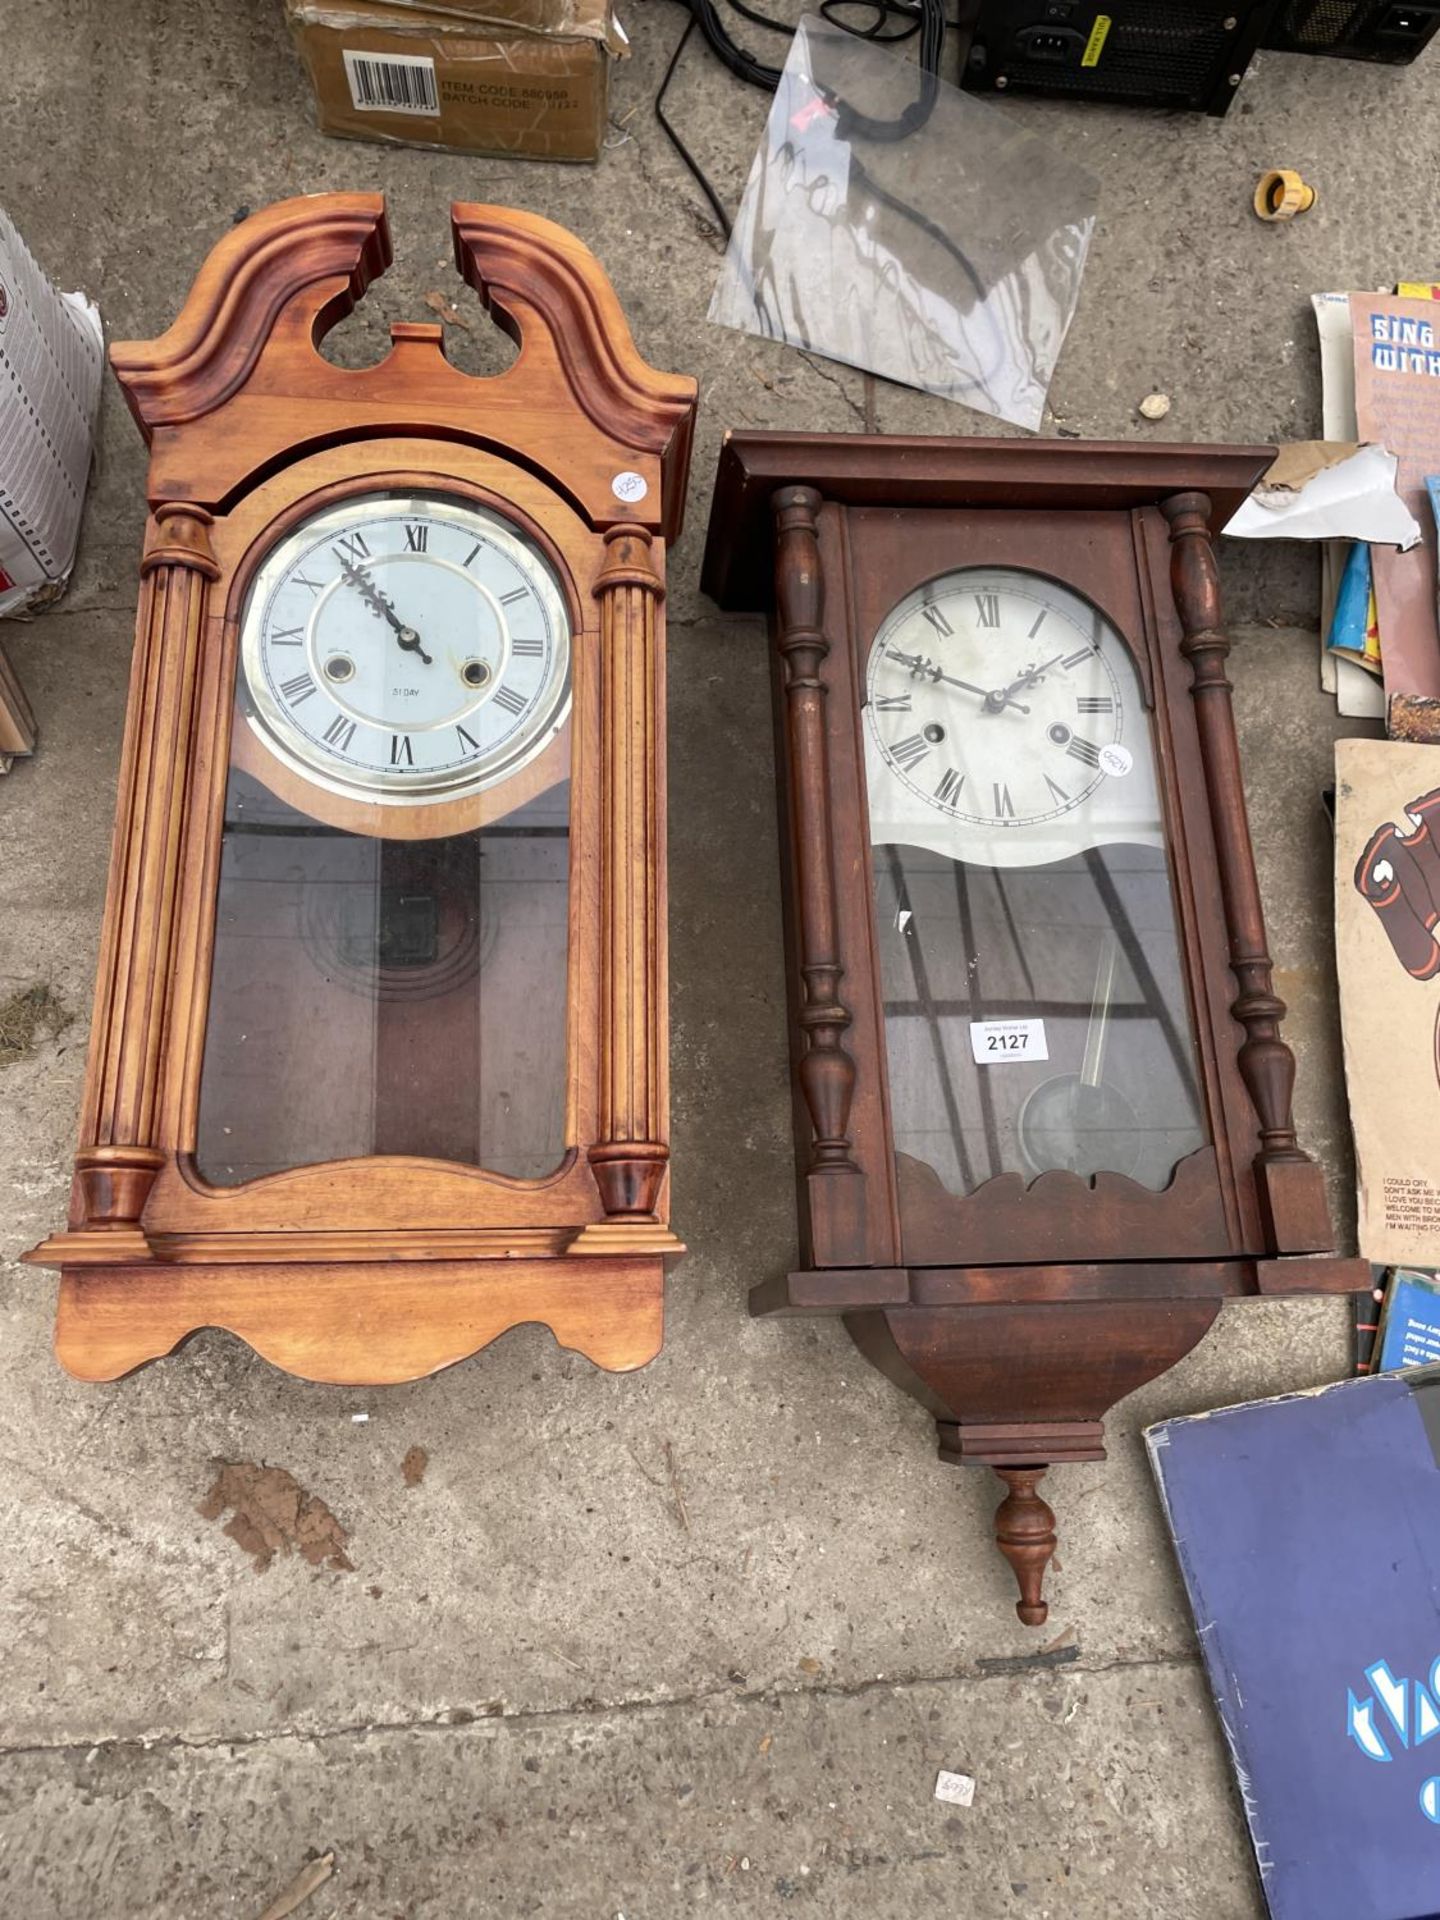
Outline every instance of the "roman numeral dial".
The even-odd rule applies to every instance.
[[[872,837],[923,845],[996,864],[1038,864],[1127,834],[1127,809],[1145,818],[1135,832],[1154,832],[1154,780],[1135,665],[1123,638],[1083,597],[1053,580],[1014,568],[963,569],[918,586],[884,618],[869,643],[863,707]],[[1139,754],[1145,756],[1141,776],[1131,780]]]
[[[418,804],[503,783],[542,754],[569,720],[570,626],[566,590],[539,548],[501,513],[457,496],[408,492],[351,496],[319,511],[284,536],[262,563],[250,589],[241,621],[242,712],[267,748],[291,768],[327,787],[395,805]]]

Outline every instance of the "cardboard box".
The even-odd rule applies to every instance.
[[[443,0],[435,6],[412,0],[286,0],[287,19],[315,92],[320,129],[327,134],[495,155],[589,162],[599,157],[607,123],[610,64],[629,50],[608,0]]]

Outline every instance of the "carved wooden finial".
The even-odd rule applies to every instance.
[[[1057,1546],[1053,1510],[1034,1490],[1048,1468],[996,1466],[992,1469],[1009,1489],[995,1513],[995,1538],[1015,1573],[1021,1596],[1015,1608],[1019,1619],[1028,1626],[1043,1626],[1048,1616],[1048,1606],[1042,1597],[1043,1576]]]

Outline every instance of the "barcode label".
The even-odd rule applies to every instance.
[[[379,111],[439,116],[440,108],[433,58],[428,57],[373,54],[342,50],[353,106],[360,111]]]

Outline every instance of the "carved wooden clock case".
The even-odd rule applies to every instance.
[[[458,268],[521,350],[505,373],[479,380],[448,365],[438,325],[398,325],[378,366],[341,370],[316,349],[391,259],[382,197],[331,193],[275,205],[240,224],[210,254],[175,324],[157,341],[116,345],[111,360],[151,450],[141,598],[70,1226],[26,1257],[62,1269],[56,1342],[64,1366],[86,1379],[114,1378],[208,1324],[230,1328],[276,1364],[312,1379],[375,1384],[433,1372],[528,1320],[612,1370],[643,1365],[661,1345],[664,1261],[683,1249],[668,1227],[663,557],[681,522],[696,386],[643,362],[600,264],[571,234],[540,218],[479,204],[451,209]]]
[[[1007,1485],[995,1532],[1020,1584],[1019,1618],[1039,1625],[1055,1518],[1034,1487],[1051,1463],[1102,1458],[1106,1409],[1190,1351],[1229,1297],[1367,1286],[1364,1263],[1322,1257],[1332,1238],[1320,1169],[1297,1144],[1291,1108],[1294,1060],[1283,1039],[1244,804],[1212,537],[1273,457],[1268,449],[746,433],[728,437],[719,464],[703,585],[724,608],[772,611],[803,1269],[755,1288],[753,1313],[839,1313],[863,1354],[935,1413],[944,1460],[989,1464]]]

